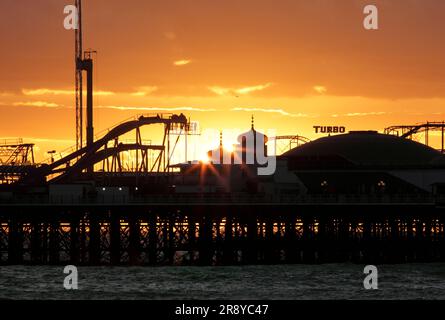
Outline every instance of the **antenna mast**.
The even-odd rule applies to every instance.
[[[78,13],[78,25],[75,31],[75,78],[76,114],[76,149],[78,150],[83,147],[83,94],[82,90],[83,86],[82,65],[82,55],[83,51],[82,44],[82,4],[81,0],[76,0],[75,3]]]

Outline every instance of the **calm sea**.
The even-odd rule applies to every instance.
[[[63,267],[33,266],[0,266],[0,299],[445,299],[445,264],[407,264],[378,266],[378,290],[364,290],[363,285],[363,265],[347,264],[250,266],[220,267],[79,267],[79,291],[66,291],[63,286]]]

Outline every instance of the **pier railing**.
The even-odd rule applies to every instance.
[[[309,204],[320,205],[367,204],[445,204],[445,195],[440,196],[412,194],[384,195],[314,195],[259,195],[237,194],[233,195],[225,194],[181,194],[155,195],[108,195],[78,196],[20,195],[0,196],[0,204],[21,205],[103,205],[120,205],[167,204],[228,204]]]

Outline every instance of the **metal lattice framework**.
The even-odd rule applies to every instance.
[[[284,153],[296,147],[298,147],[306,143],[311,141],[311,140],[305,137],[297,135],[284,135],[282,136],[278,136],[269,138],[269,142],[275,143],[276,155],[279,155]]]
[[[10,184],[17,181],[30,170],[34,167],[34,154],[33,150],[34,144],[24,144],[22,139],[18,139],[16,140],[6,140],[0,141],[0,184]]]
[[[440,151],[444,154],[445,144],[445,121],[440,122],[429,122],[411,125],[398,125],[392,126],[385,128],[384,133],[387,134],[391,134],[399,136],[402,138],[405,138],[413,140],[416,135],[423,133],[425,137],[424,144],[428,146],[430,145],[430,132],[435,131],[439,131],[441,134],[441,146]]]
[[[0,141],[0,165],[26,165],[34,163],[34,155],[33,150],[34,144],[25,144],[21,138],[16,140],[8,140]]]
[[[60,159],[55,159],[54,155],[49,159],[43,163],[30,175],[22,182],[25,183],[43,181],[50,179],[61,180],[74,179],[93,166],[96,170],[99,166],[103,171],[110,172],[120,172],[129,171],[142,173],[153,172],[168,172],[170,169],[170,160],[180,135],[176,140],[175,144],[171,147],[169,136],[171,130],[181,130],[185,132],[189,131],[189,121],[184,115],[160,114],[155,115],[146,115],[138,116],[132,120],[126,121],[110,129],[100,138],[90,145],[68,154],[60,154]],[[162,144],[155,145],[150,142],[146,144],[141,135],[141,127],[155,124],[160,124],[164,125]],[[135,164],[133,168],[125,167],[122,160],[122,153],[130,151],[134,152],[135,158]],[[125,143],[122,136],[133,133],[135,134],[135,143]],[[150,152],[156,152],[155,158],[151,161]]]

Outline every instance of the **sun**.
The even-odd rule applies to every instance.
[[[223,145],[223,149],[227,152],[232,152],[234,151],[234,147],[233,144],[229,143],[224,143]]]
[[[210,163],[210,159],[207,153],[203,154],[199,157],[199,162],[203,163],[204,164],[208,164]]]

